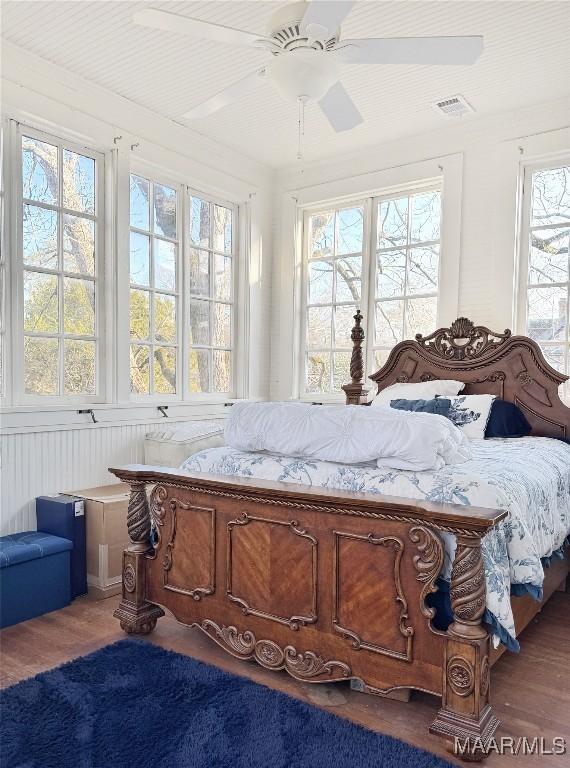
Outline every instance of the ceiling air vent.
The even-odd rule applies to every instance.
[[[474,108],[470,105],[464,97],[458,94],[436,102],[431,105],[435,111],[449,118],[460,117],[466,114],[475,112]]]

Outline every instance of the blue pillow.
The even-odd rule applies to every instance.
[[[485,438],[511,438],[528,436],[532,428],[521,409],[514,404],[503,400],[495,399],[493,402],[489,418],[485,432]]]
[[[435,414],[449,417],[449,413],[451,406],[451,400],[444,398],[438,398],[429,400],[421,399],[415,400],[397,399],[390,401],[390,406],[395,409]]]

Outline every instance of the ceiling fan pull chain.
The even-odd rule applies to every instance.
[[[303,155],[302,145],[305,129],[305,111],[306,97],[298,97],[298,139],[297,160],[303,160]]]

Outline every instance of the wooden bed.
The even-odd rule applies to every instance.
[[[488,632],[481,621],[485,606],[485,585],[480,539],[507,514],[497,510],[343,492],[242,478],[191,474],[138,465],[109,470],[132,487],[127,521],[131,545],[124,552],[122,600],[115,614],[127,633],[149,633],[167,609],[182,624],[198,627],[232,655],[274,670],[285,670],[299,681],[319,683],[352,679],[366,692],[383,694],[411,688],[441,696],[441,707],[430,729],[455,750],[469,742],[469,759],[481,759],[499,723],[490,704],[490,668],[501,652],[491,650]],[[466,393],[491,393],[515,403],[525,412],[536,436],[570,437],[570,410],[559,400],[558,386],[567,379],[547,364],[537,344],[525,337],[494,333],[461,317],[451,327],[396,345],[383,368],[370,377],[378,391],[393,383],[449,378],[466,381]],[[449,592],[454,619],[446,633],[432,628],[433,610],[425,604],[443,566],[444,551],[438,532],[455,533],[457,545]],[[348,404],[364,402],[361,316],[358,311],[352,337],[351,382],[344,387]],[[512,598],[518,632],[541,607],[529,598]],[[545,600],[563,584],[568,572],[568,559],[547,570]]]

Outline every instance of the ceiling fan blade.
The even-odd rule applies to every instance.
[[[137,24],[163,30],[186,35],[197,38],[232,44],[249,46],[253,45],[264,36],[233,28],[211,23],[177,14],[155,9],[144,9],[133,14],[133,21]]]
[[[483,50],[483,36],[448,37],[388,38],[343,40],[334,53],[347,63],[380,64],[454,65],[470,65],[476,62]]]
[[[313,0],[309,5],[300,24],[301,31],[307,31],[309,26],[313,27],[313,36],[319,38],[334,34],[355,3],[342,0]]]
[[[197,105],[182,116],[186,119],[192,120],[206,117],[228,105],[238,100],[250,92],[266,78],[266,68],[262,67],[226,88],[207,100]]]
[[[350,130],[363,122],[363,118],[349,95],[339,80],[325,95],[318,103],[321,109],[336,132],[341,132]]]

